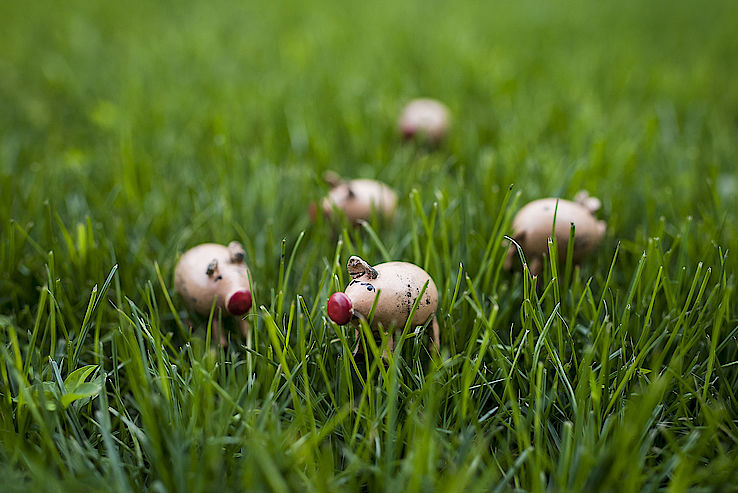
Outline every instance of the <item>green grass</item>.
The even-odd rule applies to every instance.
[[[736,305],[738,178],[735,153],[738,140],[738,12],[733,2],[437,2],[211,2],[74,2],[0,3],[0,439],[0,472],[4,491],[336,491],[697,491],[738,489],[738,309]],[[429,270],[439,288],[442,355],[429,356],[425,339],[408,333],[385,363],[351,358],[354,333],[328,322],[324,307],[329,294],[346,285],[345,262],[354,253],[374,264],[386,259],[410,260]],[[580,267],[549,264],[538,279],[501,269],[512,215],[526,201],[545,196],[571,197],[582,188],[601,198],[609,230],[600,248]],[[201,241],[242,241],[255,282],[251,348],[232,330],[229,348],[208,350],[207,319],[187,312],[171,281],[178,254]],[[347,176],[379,177],[398,191],[401,205],[393,223],[373,221],[362,230],[308,219],[307,206],[327,192],[319,177],[328,168]],[[400,144],[393,125],[402,104],[414,96],[434,96],[448,103],[456,120],[448,141],[435,153]]]

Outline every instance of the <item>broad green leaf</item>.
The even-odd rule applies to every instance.
[[[87,382],[78,386],[74,392],[68,392],[62,396],[61,401],[62,405],[66,408],[73,402],[82,399],[95,396],[99,393],[102,387],[101,382]]]
[[[84,383],[91,373],[98,368],[98,365],[86,365],[75,370],[68,375],[64,382],[65,390],[68,394],[76,391],[77,387]]]

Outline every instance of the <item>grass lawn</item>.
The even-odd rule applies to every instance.
[[[486,491],[738,491],[738,160],[738,8],[732,0],[708,2],[546,2],[424,1],[120,2],[0,2],[0,491]],[[442,354],[429,354],[426,335],[405,334],[386,359],[352,358],[353,329],[332,324],[325,312],[327,297],[347,284],[346,260],[355,253],[373,264],[392,259],[414,262],[429,271],[438,287]],[[578,267],[548,261],[540,277],[502,269],[513,215],[525,202],[552,195],[571,199],[581,188],[600,198],[608,229],[600,248]],[[242,241],[254,281],[251,342],[242,339],[231,319],[228,348],[210,343],[207,318],[188,312],[172,281],[178,255],[200,242]],[[399,192],[398,212],[392,222],[376,218],[363,227],[309,218],[308,206],[328,192],[320,176],[329,168],[345,176],[379,178]],[[394,124],[403,104],[418,95],[439,98],[453,111],[453,130],[436,151],[401,143]]]

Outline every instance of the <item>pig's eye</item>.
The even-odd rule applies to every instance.
[[[217,259],[213,259],[208,265],[206,271],[206,275],[210,277],[211,276],[215,273],[218,268],[218,264]]]
[[[220,280],[222,280],[223,276],[222,278],[222,275],[218,275],[215,279],[216,282]]]

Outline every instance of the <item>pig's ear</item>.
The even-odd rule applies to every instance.
[[[324,181],[328,184],[333,188],[338,186],[343,183],[342,177],[333,171],[329,170],[324,172],[322,176]]]
[[[208,265],[206,272],[207,277],[212,277],[214,273],[218,270],[218,264],[217,259],[213,259]]]
[[[601,207],[601,202],[598,198],[594,197],[589,197],[583,205],[591,212],[593,213],[600,209]]]
[[[598,198],[589,196],[589,193],[585,190],[580,190],[575,197],[575,201],[586,208],[593,213],[601,208],[601,202]]]
[[[231,263],[242,263],[245,257],[245,252],[243,247],[240,242],[235,241],[231,241],[228,246],[228,250]]]
[[[349,258],[347,265],[347,269],[350,276],[354,279],[367,275],[371,279],[376,279],[378,275],[377,271],[372,267],[364,260],[357,256],[353,256]]]

